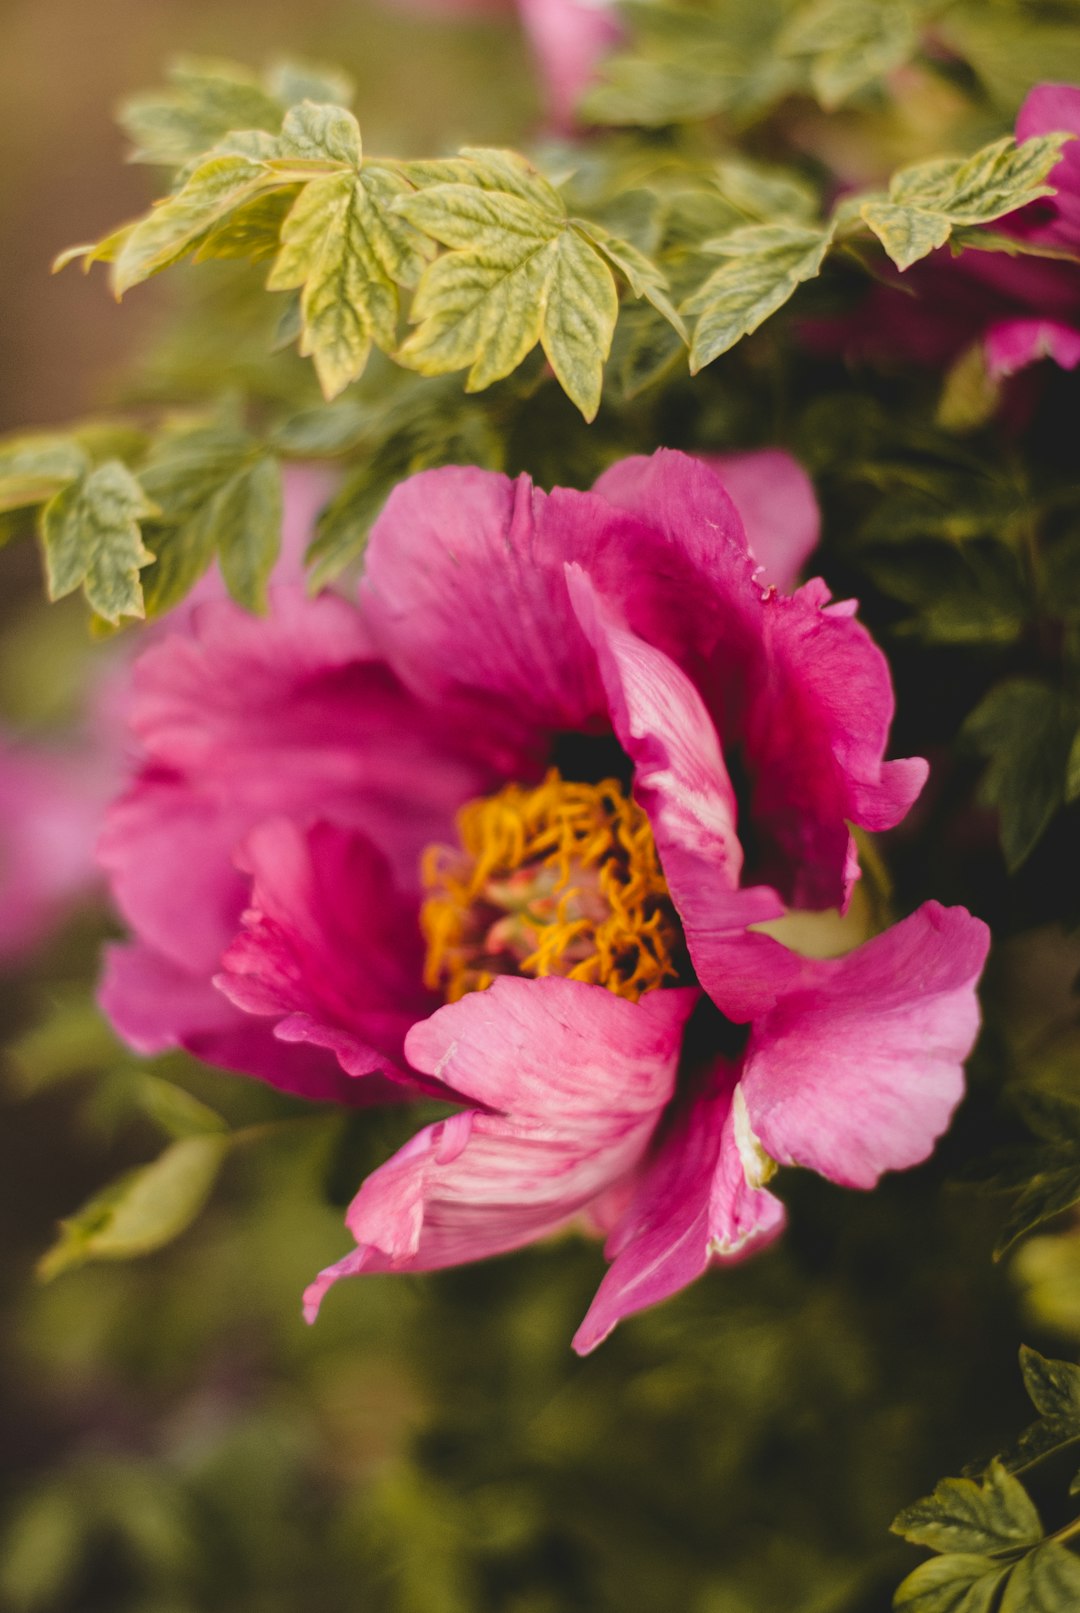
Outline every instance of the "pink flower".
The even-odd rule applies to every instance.
[[[337,1277],[363,1271],[430,1269],[512,1249],[578,1220],[606,1233],[611,1266],[575,1343],[589,1350],[623,1317],[776,1235],[784,1211],[765,1185],[778,1164],[802,1164],[854,1188],[926,1158],[960,1097],[987,932],[965,912],[930,905],[842,959],[808,962],[758,927],[791,909],[842,906],[859,871],[848,823],[883,830],[901,819],[926,777],[922,761],[883,762],[893,702],[886,664],[846,604],[833,604],[820,580],[783,594],[816,536],[816,513],[804,476],[785,455],[739,456],[728,468],[752,537],[713,469],[674,452],[613,466],[590,493],[552,491],[468,467],[422,473],[396,488],[371,535],[359,603],[279,592],[270,620],[254,622],[224,603],[200,609],[191,635],[152,647],[140,665],[133,716],[147,764],[113,814],[104,848],[115,892],[139,939],[112,954],[103,1000],[134,1046],[183,1045],[294,1090],[357,1101],[421,1086],[465,1106],[418,1136],[360,1187],[347,1221],[358,1246],[308,1291],[309,1315]]]
[[[5,963],[19,962],[99,879],[94,858],[94,837],[111,783],[88,748],[72,743],[55,750],[16,744],[0,737],[0,959]]]
[[[896,291],[876,285],[852,319],[819,324],[809,332],[814,346],[841,344],[849,355],[874,360],[899,358],[933,367],[947,363],[976,341],[981,341],[989,375],[998,380],[1047,357],[1068,370],[1080,363],[1080,138],[1068,142],[1049,179],[1056,192],[996,221],[991,230],[1077,260],[967,250],[954,259],[946,247],[904,273]],[[1016,138],[1021,141],[1062,130],[1080,136],[1080,87],[1043,83],[1032,90],[1017,115]]]
[[[598,65],[623,37],[613,0],[395,0],[408,9],[452,16],[487,15],[516,10],[540,75],[548,123],[556,132],[569,132],[577,125],[576,107],[593,81]]]

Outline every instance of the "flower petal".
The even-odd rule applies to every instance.
[[[226,951],[215,983],[235,1005],[250,1014],[274,1016],[278,1038],[330,1048],[351,1077],[382,1070],[404,1076],[403,1042],[411,1023],[430,1011],[434,1000],[422,986],[423,952],[415,904],[397,891],[384,858],[365,836],[322,822],[305,829],[286,819],[274,819],[257,827],[246,840],[237,862],[253,880],[250,904],[243,916],[241,932]]]
[[[467,1111],[426,1129],[362,1185],[346,1219],[359,1248],[319,1276],[304,1298],[310,1320],[328,1287],[340,1277],[365,1271],[428,1270],[515,1249],[564,1225],[638,1164],[673,1088],[683,1025],[698,995],[688,990],[657,991],[632,1004],[596,987],[556,978],[532,981],[500,976],[491,988],[443,1008],[409,1034],[407,1055],[419,1069],[489,1105],[507,1109],[507,1115]]]
[[[1032,204],[998,223],[997,228],[1005,228],[1030,240],[1080,254],[1080,141],[1073,139],[1066,144],[1048,179],[1055,188],[1055,196]],[[1029,92],[1017,116],[1015,137],[1021,142],[1037,136],[1064,131],[1080,137],[1080,88],[1068,84],[1042,83]]]
[[[784,909],[776,893],[767,887],[738,888],[743,855],[735,829],[735,800],[713,723],[690,679],[665,655],[632,633],[579,567],[567,567],[568,586],[581,625],[596,650],[617,737],[635,765],[634,793],[649,815],[668,886],[683,923],[689,949],[700,981],[723,1012],[742,1021],[773,1001],[783,979],[799,968],[798,959],[766,936],[748,932],[748,926],[780,917]]]
[[[385,667],[376,662],[356,608],[331,595],[308,601],[293,590],[276,592],[270,617],[253,618],[227,602],[199,607],[189,635],[172,635],[147,651],[136,665],[132,724],[146,752],[141,775],[108,816],[98,852],[122,911],[143,938],[185,967],[211,971],[237,929],[247,887],[231,863],[234,847],[255,824],[269,816],[334,818],[368,833],[391,858],[399,883],[415,888],[420,850],[430,841],[446,838],[457,805],[486,787],[491,776],[409,697]]]
[[[734,503],[744,525],[752,554],[764,569],[764,580],[786,594],[791,591],[820,538],[820,513],[811,480],[799,462],[783,450],[763,449],[747,452],[701,456],[704,462],[715,470]]]
[[[884,1170],[907,1168],[927,1159],[963,1093],[963,1065],[980,1023],[975,988],[990,942],[986,926],[962,908],[946,909],[933,902],[839,960],[806,962],[800,981],[753,1028],[742,1080],[748,1119],[759,1144],[778,1163],[804,1165],[846,1186],[871,1188]]]
[[[1080,328],[1049,319],[1011,319],[997,322],[988,329],[984,338],[984,349],[988,371],[994,379],[1005,377],[1045,358],[1051,358],[1061,369],[1074,370],[1080,362]]]
[[[739,1068],[722,1060],[699,1075],[691,1090],[678,1098],[654,1153],[642,1170],[640,1185],[629,1207],[612,1234],[606,1251],[613,1261],[572,1344],[581,1355],[594,1350],[623,1318],[666,1298],[700,1277],[715,1257],[738,1258],[776,1237],[784,1225],[784,1208],[771,1193],[748,1186],[733,1135],[732,1096]]]
[[[562,562],[592,548],[595,531],[607,518],[605,507],[585,494],[569,494],[573,509],[563,513],[524,476],[515,480],[472,467],[447,467],[417,474],[395,487],[370,535],[360,596],[363,611],[383,654],[407,686],[426,701],[475,724],[487,735],[507,773],[522,769],[522,756],[536,750],[538,735],[595,729],[604,716],[603,700],[589,650],[574,625],[566,596]]]
[[[284,1046],[272,1034],[270,1026],[241,1012],[214,988],[206,976],[188,971],[160,953],[138,943],[106,947],[105,966],[99,997],[102,1008],[125,1041],[138,1052],[149,1055],[180,1047],[216,1067],[259,1077],[283,1091],[313,1100],[355,1105],[401,1100],[401,1087],[377,1077],[359,1083],[347,1076],[331,1053],[310,1046]]]

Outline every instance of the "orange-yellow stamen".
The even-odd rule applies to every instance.
[[[491,984],[496,974],[556,975],[597,984],[634,1001],[645,992],[686,977],[683,937],[661,870],[648,817],[614,779],[594,785],[566,781],[553,769],[537,788],[514,785],[463,806],[457,818],[461,850],[431,845],[423,855],[422,878],[429,895],[421,908],[421,925],[427,944],[425,982],[452,1001]]]

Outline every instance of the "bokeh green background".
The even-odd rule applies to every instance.
[[[990,1262],[999,1212],[946,1183],[974,1115],[930,1165],[864,1197],[796,1176],[782,1183],[794,1226],[779,1248],[626,1325],[588,1362],[575,1360],[568,1342],[601,1272],[599,1250],[575,1238],[460,1273],[342,1284],[310,1331],[299,1318],[299,1294],[314,1272],[346,1248],[341,1211],[358,1179],[402,1137],[407,1117],[316,1115],[246,1082],[172,1060],[169,1072],[236,1123],[266,1126],[232,1161],[208,1211],[172,1248],[140,1262],[86,1267],[42,1287],[32,1272],[59,1219],[124,1166],[153,1156],[161,1141],[137,1102],[141,1075],[88,1011],[97,947],[110,922],[91,906],[1,985],[5,1055],[0,1140],[0,1606],[21,1613],[830,1613],[883,1613],[913,1554],[887,1533],[893,1513],[939,1478],[1003,1445],[1027,1418],[1014,1357],[1020,1338],[1068,1354],[1080,1337],[1080,1244],[1066,1233],[1032,1242],[1011,1265]],[[342,64],[356,77],[367,141],[399,153],[522,136],[539,107],[514,19],[456,20],[327,1],[6,0],[0,65],[0,285],[0,410],[3,427],[60,422],[123,397],[125,371],[168,315],[168,287],[143,288],[116,309],[98,278],[48,277],[50,256],[145,205],[149,176],[124,166],[112,103],[159,78],[163,60],[180,52],[264,61],[284,52]],[[23,733],[54,731],[71,719],[95,657],[80,607],[45,608],[30,546],[0,553],[0,710]],[[992,1037],[1030,1046],[1064,1014],[1077,959],[1058,936],[1040,931],[1003,949],[991,972]]]

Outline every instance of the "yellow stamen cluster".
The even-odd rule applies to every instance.
[[[425,982],[452,1001],[490,985],[496,974],[553,975],[599,984],[630,1000],[685,975],[685,955],[681,929],[669,896],[647,816],[614,779],[594,785],[566,781],[553,769],[535,789],[511,784],[495,795],[468,802],[456,817],[462,849],[427,847],[422,864],[423,883],[430,893],[422,907],[421,924],[427,947]]]

